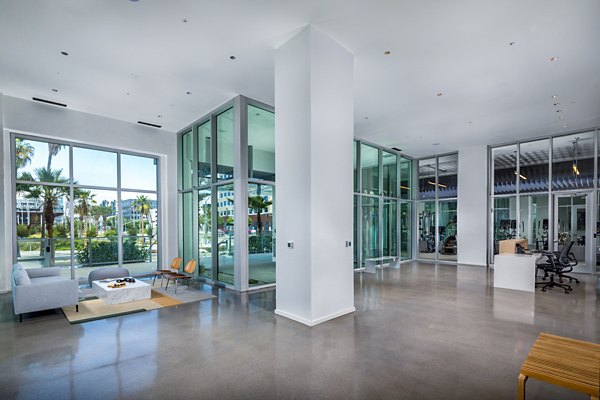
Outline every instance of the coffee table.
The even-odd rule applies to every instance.
[[[148,299],[151,299],[151,286],[148,284],[137,279],[134,283],[126,283],[124,287],[115,288],[107,287],[110,282],[94,281],[92,283],[93,294],[107,304],[118,304]]]

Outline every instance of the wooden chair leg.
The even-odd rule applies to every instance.
[[[523,374],[519,374],[518,381],[518,399],[521,400],[525,400],[525,390],[526,382],[528,378],[527,376]]]
[[[177,294],[177,289],[178,279],[176,278],[174,279],[175,283],[175,292],[173,293]]]
[[[165,292],[168,288],[168,285],[170,281],[170,277],[167,277],[167,283],[166,281]],[[161,286],[162,288],[162,283]]]
[[[76,308],[76,312],[79,312],[79,307],[77,303]]]
[[[154,277],[152,286],[154,286],[158,273],[157,275],[156,272]]]

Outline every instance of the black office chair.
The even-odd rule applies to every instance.
[[[542,256],[546,257],[540,261],[537,266],[540,269],[544,271],[543,281],[539,282],[536,282],[536,285],[543,285],[542,291],[546,292],[548,288],[559,287],[563,289],[567,293],[573,290],[571,286],[563,283],[562,278],[569,278],[578,282],[576,278],[571,277],[563,274],[572,271],[574,265],[576,265],[576,260],[571,251],[574,242],[570,242],[569,244],[564,246],[560,252],[544,252]],[[558,276],[558,281],[554,279]],[[549,281],[545,280],[549,277]],[[575,264],[572,263],[574,259]]]

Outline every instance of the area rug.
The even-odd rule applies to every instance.
[[[75,306],[62,307],[62,311],[70,323],[73,324],[108,318],[167,307],[176,306],[181,304],[210,299],[216,297],[212,294],[193,289],[181,290],[178,287],[178,295],[173,295],[172,293],[166,294],[159,288],[152,288],[150,299],[120,304],[106,304],[100,299],[95,298],[91,299],[87,299],[79,302],[79,312],[77,312]]]

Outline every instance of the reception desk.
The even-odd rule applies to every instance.
[[[503,253],[505,254],[497,254],[494,259],[494,287],[533,292],[535,291],[536,269],[536,262],[539,256],[537,255],[515,254]]]

